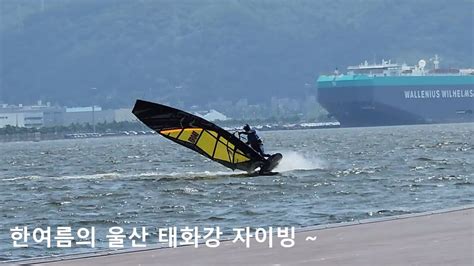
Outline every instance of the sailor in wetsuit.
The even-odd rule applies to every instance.
[[[259,136],[257,135],[256,130],[249,128],[251,127],[247,124],[243,127],[244,131],[242,132],[238,132],[239,136],[242,134],[247,135],[247,142],[246,144],[251,146],[257,152],[264,157],[268,157],[272,156],[264,153],[263,143]]]

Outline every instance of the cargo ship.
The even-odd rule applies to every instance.
[[[428,61],[421,59],[416,65],[398,64],[383,60],[380,64],[370,64],[366,61],[360,65],[348,67],[344,75],[336,69],[332,75],[321,75],[317,81],[318,102],[328,111],[330,116],[334,118],[344,127],[353,127],[441,123],[474,122],[474,68],[460,69],[450,68],[446,69],[440,68],[440,61],[437,55]],[[426,66],[429,62],[431,66]]]

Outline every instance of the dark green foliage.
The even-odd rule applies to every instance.
[[[231,99],[248,98],[251,103],[267,101],[271,96],[301,98],[305,96],[304,83],[312,83],[319,74],[367,60],[395,59],[401,62],[415,63],[421,58],[428,59],[436,53],[441,55],[445,66],[469,66],[473,64],[473,17],[474,4],[472,0],[374,0],[260,1],[143,0],[139,1],[85,0],[78,1],[56,0],[32,1],[1,0],[0,101],[12,103],[30,103],[40,99],[68,105],[89,104],[93,101],[106,107],[131,106],[136,98],[145,98],[162,102],[206,103],[218,99]],[[92,87],[98,88],[97,93],[91,94]]]

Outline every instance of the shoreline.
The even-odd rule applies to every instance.
[[[151,130],[141,131],[143,130],[134,131],[125,131],[105,133],[80,132],[76,133],[52,133],[36,134],[40,132],[30,133],[26,133],[10,135],[0,135],[0,143],[27,142],[37,142],[53,140],[86,139],[108,138],[113,137],[122,137],[145,136],[155,135],[159,134]],[[463,122],[461,123],[444,123],[422,124],[398,125],[377,126],[363,127],[343,127],[339,125],[311,126],[298,126],[290,127],[284,125],[272,128],[255,128],[259,131],[264,132],[278,131],[299,130],[310,130],[333,129],[349,129],[382,128],[388,127],[393,128],[411,126],[431,126],[454,125],[468,125],[470,124],[474,126],[474,122]],[[229,130],[228,126],[223,129]],[[238,130],[238,127],[233,128]]]
[[[92,252],[7,261],[2,263],[20,265],[43,264],[60,265],[103,264],[126,265],[135,264],[150,265],[159,261],[168,264],[197,264],[217,264],[221,263],[238,264],[250,264],[291,263],[306,265],[322,264],[324,265],[341,264],[372,265],[410,264],[417,263],[422,265],[435,263],[440,264],[471,264],[474,260],[474,256],[471,251],[474,247],[474,205],[467,205],[458,207],[425,212],[367,219],[350,222],[312,226],[296,229],[295,238],[296,245],[292,248],[283,248],[279,246],[272,248],[265,247],[265,243],[256,243],[255,239],[251,238],[251,248],[247,248],[241,243],[232,243],[231,239],[223,239],[220,246],[216,248],[208,248],[200,244],[198,249],[191,246],[179,246],[175,248],[154,245],[146,248],[124,249]],[[314,242],[306,240],[308,236],[318,236]]]
[[[52,140],[77,139],[91,139],[98,138],[121,137],[146,136],[155,135],[159,134],[151,130],[144,131],[140,130],[136,131],[130,130],[126,131],[103,133],[105,132],[97,133],[88,132],[68,133],[65,132],[61,133],[42,133],[38,132],[32,133],[25,133],[9,135],[0,135],[0,143],[23,142],[36,142]],[[304,130],[323,129],[340,128],[340,126],[332,125],[328,125],[324,126],[299,126],[289,127],[281,126],[272,128],[268,128],[256,129],[264,132],[267,131],[294,130]]]

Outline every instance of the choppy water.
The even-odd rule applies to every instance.
[[[441,125],[261,132],[269,152],[281,151],[284,156],[278,176],[248,177],[241,173],[231,171],[159,136],[119,137],[115,138],[7,143],[0,144],[1,153],[0,170],[0,260],[84,251],[88,249],[49,249],[43,244],[26,248],[13,248],[9,230],[15,226],[44,227],[70,226],[74,229],[95,226],[97,231],[106,234],[109,227],[118,225],[127,228],[145,226],[150,229],[171,226],[222,226],[224,230],[244,226],[304,226],[423,211],[472,204],[474,197],[474,124]],[[97,233],[97,247],[105,246],[105,237]]]

